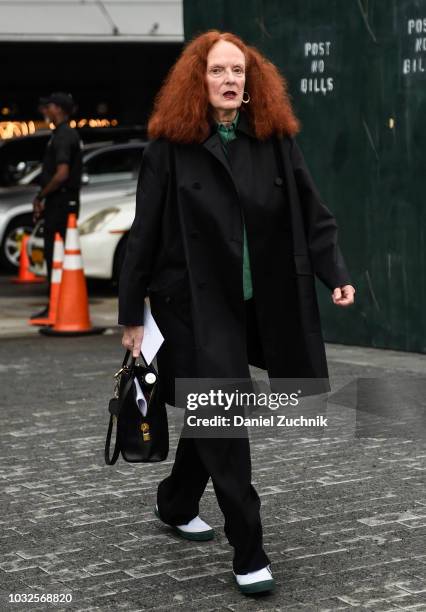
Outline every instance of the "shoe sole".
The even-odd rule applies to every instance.
[[[154,508],[154,513],[159,520],[171,528],[178,534],[182,537],[188,540],[195,541],[205,541],[210,540],[214,538],[215,533],[213,529],[201,532],[185,532],[177,527],[178,526],[169,525],[162,520],[156,508]]]
[[[262,581],[251,584],[243,585],[239,585],[236,580],[236,583],[241,592],[245,594],[251,594],[274,590],[275,586],[275,582],[272,578],[271,580]]]

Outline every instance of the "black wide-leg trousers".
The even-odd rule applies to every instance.
[[[157,502],[160,516],[163,521],[171,525],[179,525],[187,523],[199,514],[199,503],[210,477],[211,478],[219,506],[224,516],[224,530],[230,545],[234,548],[233,569],[235,573],[243,574],[260,569],[271,562],[264,550],[260,513],[261,501],[251,481],[252,469],[249,437],[228,438],[186,437],[181,436],[178,442],[174,464],[170,475],[160,482],[157,493]],[[248,300],[246,305],[247,325],[255,324],[253,300]]]

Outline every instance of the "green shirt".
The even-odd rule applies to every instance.
[[[243,284],[244,300],[250,299],[253,295],[253,291],[249,255],[246,228],[243,224]],[[236,138],[235,128],[237,124],[239,116],[239,111],[237,111],[236,117],[229,127],[221,123],[216,122],[218,132],[220,136],[225,154],[227,154],[227,143]]]

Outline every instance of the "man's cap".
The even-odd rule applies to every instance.
[[[70,114],[74,111],[75,104],[71,94],[62,92],[55,92],[46,97],[40,97],[38,106],[45,106],[49,104],[49,103],[53,103],[59,106],[66,112]]]

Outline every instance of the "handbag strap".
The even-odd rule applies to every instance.
[[[114,449],[112,457],[110,455],[110,447],[111,437],[113,426],[113,416],[111,413],[110,417],[104,451],[105,462],[107,465],[111,465],[115,464],[117,460],[120,453],[120,448],[118,442],[118,437],[116,436]]]
[[[130,366],[128,366],[128,362],[131,351],[127,350],[122,363],[122,368],[129,367],[130,371],[130,376],[122,392],[117,400],[117,410],[110,414],[109,422],[104,451],[105,462],[107,465],[111,465],[115,464],[119,456],[121,449],[119,443],[118,435],[116,435],[114,448],[112,458],[110,454],[110,448],[113,425],[114,416],[118,417],[120,413],[122,404],[123,404],[124,400],[131,388],[133,383],[133,374],[136,358],[132,357]]]

